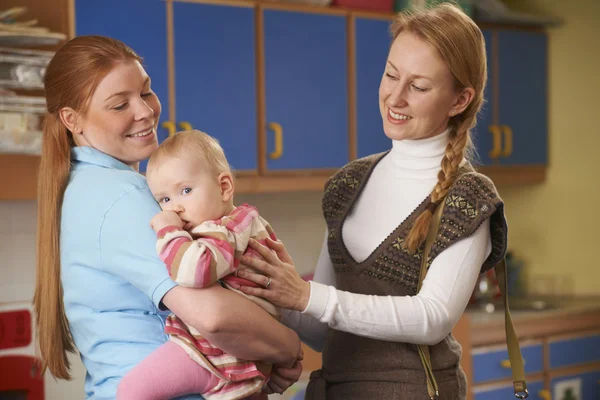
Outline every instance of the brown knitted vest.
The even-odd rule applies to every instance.
[[[356,262],[345,247],[341,234],[344,221],[358,198],[375,166],[388,153],[381,153],[354,161],[337,172],[326,184],[322,206],[329,233],[328,248],[336,275],[337,289],[359,294],[399,296],[416,295],[423,248],[410,255],[404,248],[403,243],[414,222],[429,202],[429,196],[362,262]],[[428,399],[424,372],[415,344],[390,342],[366,338],[352,333],[330,329],[323,354],[323,369],[312,374],[306,399],[350,400],[355,399],[408,399],[413,400]],[[461,170],[461,174],[448,192],[437,238],[430,252],[428,265],[446,248],[459,240],[472,234],[486,219],[490,217],[493,251],[482,267],[482,271],[489,269],[502,259],[506,250],[507,230],[502,203],[492,182],[486,177],[471,170]],[[445,339],[430,348],[432,364],[440,390],[440,400],[460,400],[466,397],[466,379],[460,366],[461,348],[450,333]]]

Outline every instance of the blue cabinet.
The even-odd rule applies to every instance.
[[[483,104],[477,119],[477,124],[475,128],[472,132],[472,138],[476,149],[477,157],[477,162],[485,165],[489,165],[493,163],[491,151],[494,148],[492,135],[495,129],[492,114],[492,103],[495,102],[492,89],[493,83],[493,77],[495,73],[495,67],[492,61],[492,40],[493,34],[491,30],[482,30],[486,44],[486,51],[488,79],[487,84],[485,88],[484,95],[485,102]]]
[[[497,350],[483,349],[476,349],[472,351],[473,367],[473,383],[476,384],[495,380],[510,379],[512,376],[507,349],[505,347]],[[521,346],[521,351],[524,362],[525,372],[528,375],[542,372],[544,367],[543,358],[543,347],[541,343],[525,344]]]
[[[75,31],[77,35],[99,34],[116,38],[128,44],[142,56],[154,90],[163,104],[161,123],[169,119],[180,129],[191,127],[205,131],[219,139],[234,170],[301,171],[338,168],[350,161],[349,149],[356,145],[356,155],[360,157],[390,149],[391,143],[383,131],[378,98],[378,90],[391,42],[389,27],[391,20],[384,17],[369,17],[341,10],[287,9],[283,6],[253,3],[228,3],[151,0],[75,0]],[[473,136],[482,165],[547,165],[547,39],[544,33],[491,27],[483,30],[487,48],[489,80],[485,92],[486,100]],[[349,78],[354,80],[356,91],[356,109],[349,112]],[[348,47],[353,45],[355,76],[349,77]],[[349,135],[349,116],[356,119],[356,144]],[[167,10],[173,7],[173,23],[168,25]],[[159,140],[164,140],[169,132],[159,128]],[[175,80],[169,92],[169,71]]]
[[[266,135],[267,170],[292,170],[338,168],[349,162],[347,74],[347,50],[346,17],[342,15],[276,10],[265,7],[263,11],[266,121],[262,134]]]
[[[530,165],[535,164],[542,165],[547,163],[547,146],[548,124],[547,101],[547,34],[534,32],[499,30],[498,35],[498,58],[499,62],[498,79],[499,122],[506,136],[512,134],[512,149],[507,149],[509,137],[505,136],[504,148],[505,156],[499,159],[502,164],[521,165]]]
[[[547,65],[547,37],[545,33],[539,32],[497,29],[483,31],[486,42],[488,65],[488,84],[485,91],[486,102],[478,121],[475,136],[476,147],[481,161],[484,165],[513,165],[526,166],[547,164],[548,140],[547,82],[548,78]]]
[[[477,153],[477,162],[486,165],[547,165],[548,131],[547,98],[547,39],[545,33],[513,30],[483,29],[488,63],[488,82],[484,92],[485,101],[478,117],[477,125],[472,133]],[[361,157],[389,149],[391,143],[383,132],[378,100],[378,89],[390,45],[389,20],[355,17],[355,29],[357,120],[357,156]]]
[[[241,7],[182,2],[173,2],[173,9],[175,88],[176,115],[178,123],[187,122],[194,128],[206,132],[219,140],[233,169],[238,170],[256,170],[258,157],[257,138],[255,14],[253,6]]]
[[[563,338],[549,339],[549,365],[551,369],[558,371],[562,368],[564,372],[556,372],[551,382],[551,389],[554,400],[568,400],[572,399],[583,400],[595,400],[600,399],[600,371],[597,366],[600,359],[600,334],[586,334],[586,335]],[[570,368],[584,366],[589,366],[579,371],[568,370]]]
[[[389,31],[391,20],[358,17],[354,19],[355,29],[356,84],[357,154],[358,158],[385,151],[391,148],[391,140],[385,135],[379,105],[379,88],[391,44],[391,37]]]
[[[506,384],[498,387],[494,386],[487,388],[476,388],[473,392],[475,400],[501,400],[514,399],[514,387],[510,384]],[[529,399],[545,399],[547,398],[542,396],[544,388],[544,385],[542,381],[528,382],[528,385]]]
[[[579,400],[596,400],[600,399],[600,371],[592,371],[575,375],[563,376],[551,380],[552,400],[570,400],[574,399]],[[579,391],[580,396],[577,395]]]
[[[120,40],[132,48],[139,55],[143,58],[143,65],[151,80],[151,87],[161,101],[163,108],[161,116],[161,121],[167,120],[168,90],[167,34],[165,1],[159,0],[75,0],[74,4],[75,12],[75,32],[76,36],[87,35],[99,35],[111,37]],[[159,141],[164,140],[168,135],[167,131],[159,128],[158,133]],[[145,171],[145,161],[139,168]]]
[[[600,334],[586,336],[576,337],[551,341],[549,346],[550,368],[560,368],[593,362],[600,361]]]

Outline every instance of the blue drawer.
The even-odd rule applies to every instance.
[[[494,386],[487,388],[475,388],[473,392],[475,400],[500,400],[515,399],[514,394],[514,390],[512,385],[503,385],[502,387]],[[533,382],[528,382],[528,388],[529,395],[528,399],[541,399],[539,392],[544,389],[544,385],[542,381],[537,381]]]
[[[592,362],[600,361],[600,334],[550,341],[550,368],[557,368]]]
[[[475,384],[491,381],[512,378],[512,372],[508,365],[504,365],[508,359],[508,352],[506,348],[502,348],[497,350],[483,349],[473,349],[473,380]],[[534,343],[527,345],[522,345],[521,350],[525,365],[525,373],[530,374],[542,372],[543,368],[543,347],[541,343]]]

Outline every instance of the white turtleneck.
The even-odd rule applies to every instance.
[[[418,344],[436,344],[448,335],[463,313],[475,285],[481,266],[491,252],[491,238],[487,220],[474,234],[455,243],[443,251],[434,259],[419,293],[414,296],[377,296],[357,294],[335,289],[335,275],[329,255],[326,235],[316,268],[308,305],[303,313],[287,311],[284,315],[283,322],[298,332],[302,340],[318,351],[323,349],[327,327],[375,339]],[[447,132],[427,139],[394,141],[392,150],[378,163],[343,226],[342,235],[349,252],[356,261],[363,261],[404,221],[431,192],[437,182],[437,176],[449,137]]]

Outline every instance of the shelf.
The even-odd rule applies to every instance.
[[[43,84],[36,84],[26,85],[15,82],[11,80],[8,80],[0,79],[0,88],[11,89],[35,90],[43,90],[44,88]]]
[[[0,173],[3,179],[0,189],[0,200],[26,200],[35,199],[37,182],[37,168],[39,164],[39,156],[0,154]],[[237,194],[310,191],[322,192],[325,184],[331,174],[315,175],[306,175],[299,173],[291,173],[287,175],[260,176],[256,175],[241,175],[236,178]],[[546,166],[493,166],[480,168],[480,171],[490,177],[496,185],[518,185],[540,183],[544,181],[546,174]]]
[[[0,200],[30,200],[36,198],[37,176],[37,169],[39,165],[39,156],[18,155],[10,154],[0,154],[0,173],[3,177],[0,189]],[[289,176],[272,176],[260,177],[256,175],[240,175],[235,180],[237,194],[288,192],[309,191],[322,191],[325,183],[330,175],[309,176],[305,175]]]
[[[477,170],[490,178],[496,186],[501,185],[516,185],[540,183],[545,182],[547,166],[543,165],[513,165],[509,166],[488,166],[477,168]]]
[[[30,34],[26,33],[0,32],[0,46],[26,46],[30,47],[56,45],[67,39],[66,35],[59,33],[43,33],[45,34],[33,33]]]

